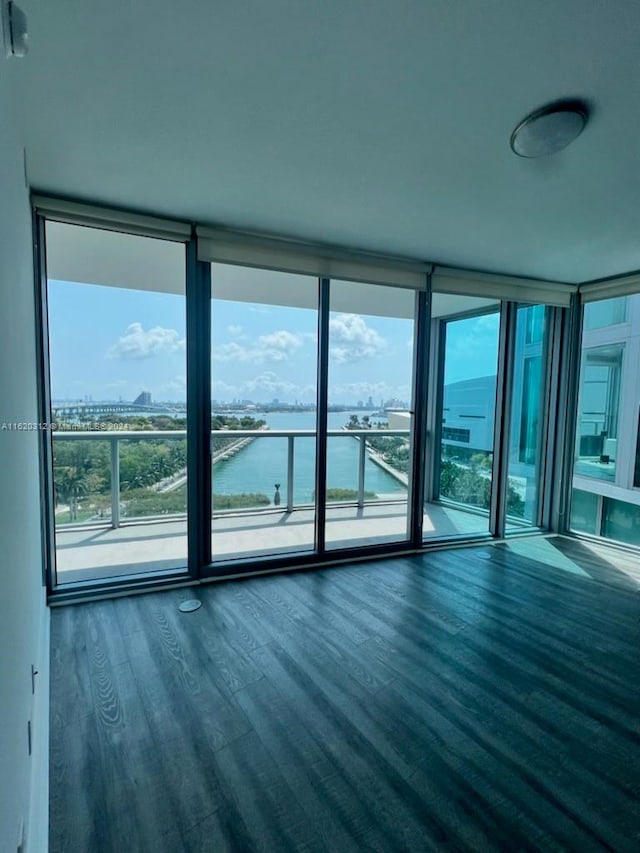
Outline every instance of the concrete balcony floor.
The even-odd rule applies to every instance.
[[[165,520],[144,520],[128,522],[117,529],[93,526],[71,529],[59,528],[56,534],[57,580],[59,584],[142,574],[184,568],[187,562],[187,525],[184,516]],[[265,510],[241,511],[216,515],[212,523],[212,549],[215,559],[222,560],[294,553],[306,554],[313,550],[314,532],[314,511],[310,508],[300,508],[288,513],[283,508]],[[344,505],[329,505],[327,512],[326,541],[328,549],[390,543],[405,540],[407,533],[407,501],[381,502],[360,507]],[[485,515],[433,503],[424,514],[424,537],[429,538],[479,534],[488,531],[488,520]]]

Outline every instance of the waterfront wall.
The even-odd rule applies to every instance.
[[[400,472],[385,461],[379,453],[372,448],[367,448],[367,452],[371,461],[387,472],[391,476],[403,485],[408,488],[409,482],[408,475]]]

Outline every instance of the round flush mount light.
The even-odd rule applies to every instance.
[[[510,144],[511,148],[516,155],[527,158],[534,158],[553,154],[563,149],[579,136],[585,126],[588,116],[587,106],[579,101],[565,101],[551,104],[532,113],[519,123],[511,135]]]

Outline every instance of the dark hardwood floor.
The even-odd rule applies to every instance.
[[[137,853],[245,851],[558,850],[640,851],[640,569],[634,560],[559,537],[461,549],[311,572],[225,582],[196,590],[204,605],[197,613],[181,614],[176,606],[195,591],[179,590],[54,609],[52,614],[51,851]]]

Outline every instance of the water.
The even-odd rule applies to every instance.
[[[218,462],[214,467],[214,491],[218,494],[263,493],[273,500],[276,482],[280,484],[280,491],[283,504],[287,499],[287,438],[281,437],[257,439],[230,459]],[[358,482],[358,453],[359,443],[352,435],[328,438],[327,487],[357,490]],[[315,437],[296,437],[294,445],[294,503],[312,503],[315,484]],[[365,463],[365,490],[380,495],[406,495],[406,489],[401,483],[373,462],[367,456]],[[251,412],[253,417],[265,420],[271,429],[315,429],[316,412]],[[328,429],[339,429],[349,421],[350,412],[329,412],[328,417]],[[363,412],[354,412],[360,416]]]

